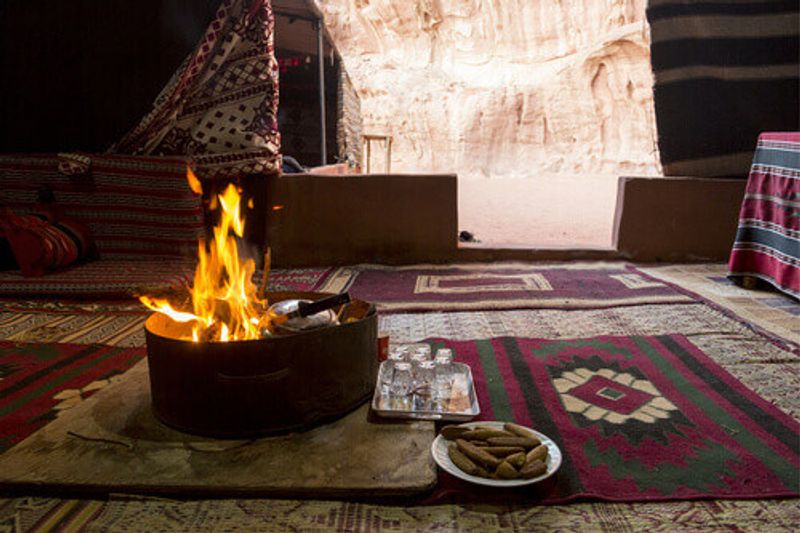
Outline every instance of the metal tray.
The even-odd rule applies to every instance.
[[[455,367],[455,374],[451,397],[443,410],[436,410],[416,409],[412,406],[394,405],[391,399],[383,397],[380,377],[383,373],[384,361],[380,368],[371,407],[374,412],[383,417],[404,419],[427,420],[460,421],[469,421],[480,414],[480,409],[475,391],[471,370],[468,365],[461,363],[453,363]]]

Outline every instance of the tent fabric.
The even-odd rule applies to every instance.
[[[278,82],[278,65],[274,53],[274,17],[270,0],[223,0],[199,44],[181,66],[156,99],[152,109],[139,124],[111,148],[111,152],[156,155],[188,155],[198,175],[204,178],[232,177],[244,174],[275,173],[280,168],[280,138],[277,128]]]
[[[694,0],[649,0],[647,9],[652,41],[651,52],[655,81],[654,94],[661,160],[666,175],[717,176],[747,177],[759,133],[763,131],[791,131],[800,129],[800,70],[798,66],[800,46],[800,9],[797,0],[752,1],[718,0],[713,2]]]

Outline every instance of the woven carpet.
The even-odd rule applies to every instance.
[[[19,271],[0,271],[0,295],[7,297],[52,297],[82,299],[111,298],[131,298],[133,293],[149,289],[163,289],[190,281],[194,262],[181,259],[122,260],[110,259],[89,262],[38,277],[22,277]]]
[[[0,338],[22,342],[100,344],[109,344],[121,346],[142,346],[144,342],[143,322],[151,312],[135,300],[74,300],[62,299],[56,300],[40,298],[35,300],[20,300],[0,299]],[[333,269],[276,269],[270,273],[268,287],[272,291],[312,291]],[[255,278],[260,279],[259,272]]]
[[[355,532],[449,531],[470,532],[621,532],[646,531],[650,533],[685,531],[698,532],[795,532],[800,519],[800,513],[792,500],[748,500],[690,501],[641,503],[578,503],[567,506],[531,506],[491,510],[485,506],[462,506],[450,505],[415,507],[370,505],[344,501],[294,500],[212,500],[180,501],[157,498],[146,499],[112,494],[108,500],[62,500],[32,497],[0,500],[0,528],[4,531],[139,531],[143,532],[164,531]]]
[[[800,499],[727,500],[723,499],[636,502],[574,502],[568,505],[504,504],[426,505],[390,505],[349,501],[234,499],[184,501],[111,495],[104,500],[15,497],[0,498],[0,530],[20,531],[71,528],[93,531],[203,531],[235,530],[260,531],[395,531],[424,530],[493,531],[715,531],[796,531],[800,520]],[[379,329],[391,335],[392,342],[412,342],[435,337],[458,341],[505,337],[547,338],[551,341],[602,336],[684,336],[697,348],[754,392],[797,420],[800,416],[800,359],[797,348],[764,336],[750,321],[737,320],[734,313],[696,301],[693,305],[678,304],[638,305],[598,309],[571,310],[558,308],[424,313],[396,313],[379,315]],[[0,315],[7,318],[41,316],[49,320],[80,315],[99,317],[109,314],[108,304],[91,302],[0,302]],[[697,276],[697,287],[680,286],[708,298],[708,290],[720,285]],[[130,335],[122,341],[131,346],[144,346],[144,336]],[[781,330],[770,319],[762,321],[763,328],[782,337]],[[53,335],[53,342],[71,334],[66,331]],[[6,337],[8,326],[0,326],[0,338]],[[719,300],[720,307],[730,302]]]
[[[508,337],[470,341],[433,341],[432,345],[452,347],[459,361],[471,365],[482,410],[481,420],[512,420],[538,429],[554,439],[565,455],[555,483],[516,492],[520,502],[536,498],[551,503],[587,498],[626,501],[670,499],[775,497],[797,495],[800,439],[797,422],[743,386],[681,335],[610,337],[557,341]],[[3,341],[0,348],[0,452],[25,438],[64,410],[77,404],[141,359],[144,350],[93,345],[41,344],[17,344]],[[484,491],[447,477],[428,502],[444,501],[497,500],[497,491]]]
[[[336,292],[348,290],[353,296],[376,303],[379,310],[385,312],[414,311],[470,310],[530,308],[557,308],[572,309],[609,307],[647,303],[665,303],[692,302],[692,298],[630,266],[621,264],[578,263],[574,264],[540,265],[505,264],[487,265],[391,267],[368,265],[339,268],[328,276],[320,285],[321,291]]]
[[[114,259],[94,261],[44,275],[40,277],[22,277],[19,271],[0,271],[0,296],[16,298],[52,298],[86,300],[131,298],[138,294],[168,289],[190,283],[194,272],[196,259],[172,259],[126,260]],[[333,270],[329,268],[316,269],[276,269],[270,272],[270,290],[312,290]],[[254,281],[259,285],[263,274],[258,270],[254,275]]]
[[[141,348],[126,348],[103,345],[47,344],[21,344],[0,340],[0,454],[55,418],[61,410],[70,408],[106,385],[112,379],[126,371],[144,356],[145,350]]]
[[[471,366],[481,407],[480,420],[510,420],[539,429],[555,440],[565,456],[555,483],[517,491],[519,501],[541,499],[546,502],[565,501],[581,497],[626,501],[668,499],[775,497],[797,495],[800,488],[800,424],[751,391],[699,350],[683,335],[608,337],[558,341],[507,337],[464,342],[433,341],[453,349],[458,360]],[[430,501],[471,499],[485,502],[497,497],[497,490],[482,490],[447,475]]]
[[[662,281],[680,286],[721,307],[726,309],[763,330],[769,331],[795,343],[800,343],[800,302],[793,299],[771,288],[763,287],[752,289],[743,289],[728,278],[728,266],[722,262],[711,264],[697,264],[641,267],[642,271]]]

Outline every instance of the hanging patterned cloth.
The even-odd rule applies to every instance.
[[[196,171],[204,178],[231,177],[245,174],[277,172],[280,167],[280,138],[277,128],[278,82],[278,66],[274,53],[274,17],[270,0],[223,0],[199,44],[181,66],[156,99],[153,108],[138,125],[111,148],[111,152],[137,154],[189,156]]]

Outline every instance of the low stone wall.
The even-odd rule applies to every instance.
[[[617,208],[614,231],[616,249],[624,257],[639,261],[724,261],[728,259],[736,232],[739,212],[746,185],[746,180],[730,179],[710,179],[686,177],[655,178],[635,177],[621,177],[619,181]]]
[[[292,174],[266,178],[266,242],[272,247],[273,266],[310,266],[364,263],[406,264],[453,261],[457,250],[457,205],[456,176],[451,174],[431,175],[398,174],[386,175],[333,175]]]

